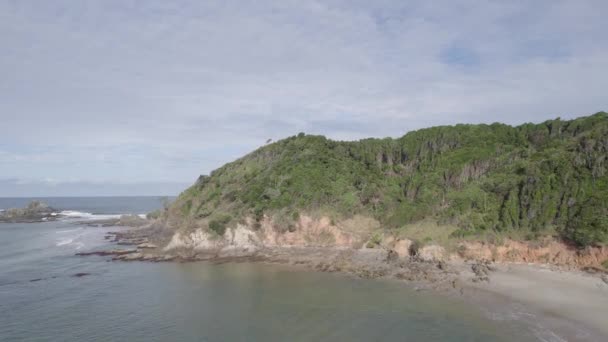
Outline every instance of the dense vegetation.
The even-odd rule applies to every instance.
[[[200,178],[193,186],[180,195],[172,209],[192,221],[206,222],[215,232],[222,233],[227,225],[246,216],[260,219],[265,212],[283,219],[287,230],[300,212],[318,210],[345,217],[358,213],[374,216],[388,229],[397,228],[405,224],[431,218],[441,223],[454,224],[461,228],[454,235],[461,236],[487,231],[525,231],[532,234],[552,231],[582,246],[608,242],[608,113],[601,112],[594,115],[568,121],[557,119],[538,124],[526,124],[516,127],[501,124],[441,126],[411,132],[398,139],[369,139],[353,142],[332,141],[322,136],[300,134],[263,147]]]

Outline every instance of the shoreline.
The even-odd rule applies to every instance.
[[[416,290],[434,291],[439,294],[457,298],[474,305],[493,320],[516,320],[525,324],[540,341],[608,341],[608,326],[604,323],[608,313],[608,275],[591,274],[580,271],[560,269],[556,266],[507,262],[493,263],[473,260],[427,261],[397,258],[388,251],[380,248],[306,247],[270,247],[253,250],[230,250],[229,254],[210,250],[177,250],[169,252],[161,250],[159,241],[146,239],[146,229],[130,229],[125,231],[108,232],[106,239],[119,249],[83,253],[80,255],[92,255],[109,256],[111,261],[186,262],[205,261],[214,264],[239,263],[245,262],[283,265],[309,271],[340,273],[366,279],[384,279],[397,281]]]
[[[467,283],[465,293],[467,297],[478,305],[496,310],[494,314],[503,315],[502,319],[510,319],[514,315],[529,321],[531,326],[539,336],[539,340],[556,341],[608,341],[608,328],[606,321],[608,310],[608,283],[600,277],[579,271],[554,269],[548,265],[508,263],[496,264],[489,282],[477,283],[471,282]],[[466,277],[466,271],[460,274]]]

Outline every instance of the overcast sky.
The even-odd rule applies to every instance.
[[[337,139],[400,136],[408,131],[433,125],[502,122],[514,124],[588,115],[608,108],[608,35],[606,28],[607,1],[453,1],[286,1],[126,1],[58,1],[0,0],[0,196],[151,194],[176,194],[198,177],[258,147],[270,138],[275,140],[302,132],[321,134]]]

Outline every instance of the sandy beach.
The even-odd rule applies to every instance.
[[[495,270],[491,274],[489,282],[470,282],[471,273],[463,265],[462,276],[466,284],[465,294],[485,307],[493,318],[499,320],[517,319],[527,321],[535,332],[540,341],[608,341],[608,285],[599,275],[592,275],[577,271],[562,271],[549,268],[549,266],[522,264],[495,264]]]

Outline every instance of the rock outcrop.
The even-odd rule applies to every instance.
[[[0,222],[18,223],[23,222],[28,223],[49,221],[57,219],[58,215],[55,210],[45,203],[38,201],[31,201],[26,208],[13,208],[0,212]]]
[[[467,242],[460,245],[458,250],[461,257],[465,259],[476,260],[485,260],[497,262],[513,262],[532,263],[549,264],[571,268],[596,267],[601,267],[603,262],[608,260],[608,246],[577,248],[576,246],[553,240],[548,240],[537,242],[522,242],[511,240],[506,240],[502,245],[496,245],[479,242]]]
[[[395,242],[393,247],[392,248],[392,252],[393,250],[398,257],[398,258],[402,260],[409,260],[412,254],[412,250],[411,250],[413,243],[411,240],[407,239],[400,239]]]
[[[193,253],[212,253],[220,255],[242,255],[251,254],[263,248],[306,247],[357,248],[361,246],[369,234],[368,230],[362,229],[357,230],[351,229],[352,221],[342,225],[332,224],[331,220],[326,217],[314,218],[310,216],[302,215],[293,230],[280,231],[276,226],[272,218],[266,217],[259,223],[259,227],[255,229],[255,222],[250,219],[244,224],[239,223],[233,228],[227,228],[222,236],[203,228],[198,228],[185,232],[177,231],[163,249],[165,252],[176,251],[189,251]]]
[[[444,248],[438,245],[428,245],[419,249],[416,255],[417,259],[426,262],[438,262],[446,260],[446,252]]]

